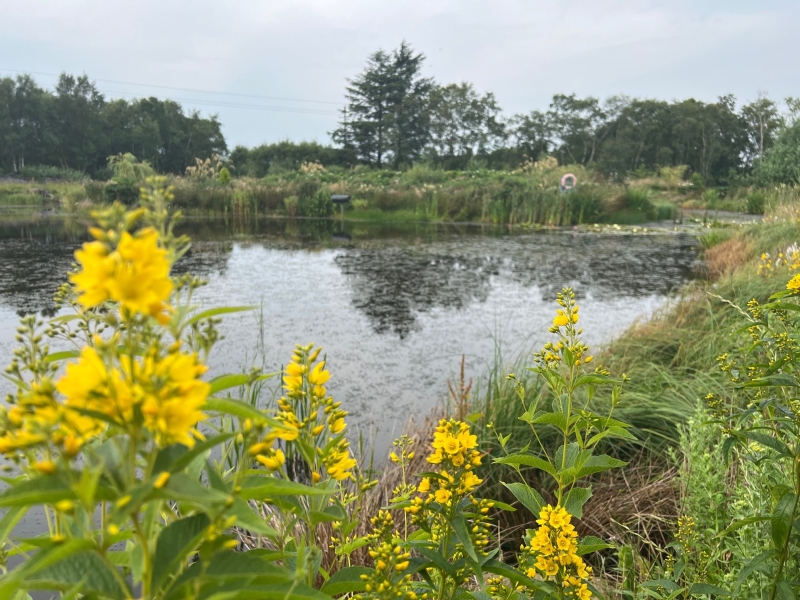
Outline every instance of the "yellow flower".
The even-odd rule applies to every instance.
[[[435,500],[441,504],[445,503],[451,498],[452,494],[451,492],[445,489],[437,489],[434,495]]]
[[[168,481],[170,477],[170,472],[164,471],[159,474],[154,483],[155,489],[160,489],[164,487]]]
[[[797,274],[788,282],[786,286],[788,290],[790,290],[796,294],[800,291],[800,274]]]
[[[160,444],[164,446],[174,443],[180,443],[188,447],[194,446],[194,428],[198,422],[207,418],[202,409],[210,391],[210,384],[198,379],[208,368],[199,362],[197,355],[173,353],[160,360],[153,357],[147,357],[142,365],[133,362],[133,373],[129,374],[136,380],[144,382],[146,395],[141,410],[146,427],[155,435]]]
[[[443,444],[442,449],[449,454],[456,454],[460,449],[460,445],[458,439],[449,435]]]
[[[156,316],[165,309],[165,302],[172,291],[173,285],[169,277],[170,264],[167,258],[167,251],[158,245],[158,232],[150,227],[137,232],[135,237],[123,231],[115,256],[117,262],[114,277],[106,283],[110,297],[131,312]]]
[[[430,489],[430,482],[428,478],[423,478],[420,483],[418,487],[418,491],[421,493],[427,493]]]
[[[329,380],[330,376],[330,371],[324,370],[325,364],[324,360],[316,365],[308,375],[308,380],[311,385],[323,385]]]
[[[395,452],[391,452],[390,454],[390,458],[391,462],[396,463],[400,462],[399,461],[399,458],[397,454]]]
[[[54,473],[57,469],[56,465],[53,461],[49,460],[42,460],[38,461],[34,464],[34,468],[40,473],[44,475],[49,475]]]
[[[266,455],[260,455],[256,457],[257,461],[271,471],[275,471],[281,468],[282,465],[285,464],[285,455],[281,449],[277,449]]]
[[[553,321],[553,325],[556,327],[561,327],[566,326],[569,322],[569,318],[565,315],[561,314],[556,316]]]
[[[116,264],[114,258],[110,256],[106,245],[98,241],[83,243],[83,247],[75,252],[76,261],[81,265],[82,270],[69,277],[79,295],[78,300],[85,308],[92,308],[106,301],[109,297],[107,283],[113,276]]]
[[[341,417],[334,420],[330,426],[331,432],[335,435],[341,433],[346,427],[345,419]]]

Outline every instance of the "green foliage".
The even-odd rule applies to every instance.
[[[747,214],[758,215],[763,215],[767,205],[767,194],[762,190],[755,190],[747,195],[746,202],[746,210]]]
[[[782,184],[796,185],[800,183],[800,119],[792,124],[784,129],[778,136],[773,146],[765,152],[763,161],[756,165],[755,174],[756,180],[763,186]]]
[[[231,176],[230,172],[227,167],[222,167],[219,173],[218,180],[221,184],[225,185],[231,181]]]
[[[132,152],[161,172],[182,173],[195,157],[205,158],[227,150],[219,123],[215,117],[203,118],[197,113],[186,114],[179,104],[173,101],[150,98],[134,100],[106,100],[87,76],[75,77],[61,73],[53,92],[40,88],[28,74],[13,78],[0,78],[0,170],[19,174],[28,169],[24,177],[43,178],[78,179],[76,172],[103,175],[107,157],[124,152]],[[42,171],[43,166],[49,166],[54,171]]]
[[[48,180],[63,181],[82,182],[88,179],[86,173],[74,169],[45,165],[35,165],[33,166],[26,166],[20,169],[19,175],[24,179],[37,180]]]

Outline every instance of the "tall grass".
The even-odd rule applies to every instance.
[[[677,471],[667,452],[678,446],[682,428],[708,393],[724,394],[729,381],[718,368],[717,357],[733,348],[732,333],[742,326],[742,317],[731,305],[744,307],[750,299],[766,300],[786,272],[767,278],[757,274],[755,262],[761,252],[784,248],[800,237],[800,226],[795,221],[753,226],[708,250],[717,262],[729,261],[733,268],[718,267],[723,274],[715,281],[698,281],[690,284],[649,319],[637,323],[595,354],[595,362],[608,368],[618,378],[624,373],[631,380],[624,386],[621,403],[614,409],[614,416],[630,424],[638,442],[612,443],[603,450],[631,463],[617,476],[594,481],[594,496],[584,510],[593,517],[581,521],[582,532],[614,537],[621,542],[647,546],[638,548],[639,554],[650,555],[659,544],[667,544],[677,513],[677,484],[672,481]],[[502,453],[495,434],[510,435],[508,450],[520,450],[530,442],[531,434],[528,425],[518,419],[524,409],[506,374],[513,372],[525,387],[526,405],[545,389],[528,367],[532,365],[532,351],[523,352],[509,360],[497,349],[489,370],[474,386],[473,410],[483,414],[478,428],[482,446],[494,458]],[[482,472],[487,495],[513,504],[514,498],[499,481],[513,481],[516,474],[498,464]],[[531,516],[524,510],[499,515],[511,549],[524,529],[530,526]],[[524,477],[548,498],[547,481],[532,469]],[[595,411],[602,415],[609,409],[610,397],[598,394],[593,401]],[[546,446],[560,443],[555,429],[538,432]]]

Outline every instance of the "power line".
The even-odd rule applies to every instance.
[[[94,81],[151,88],[163,89],[201,93],[271,100],[334,105],[338,106],[342,103],[328,101],[310,100],[293,98],[277,97],[259,95],[234,93],[204,90],[159,85],[120,81],[116,80],[94,79]],[[5,71],[18,74],[32,74],[58,77],[60,74],[32,71],[23,71],[12,69],[0,68],[0,71]]]
[[[338,111],[332,111],[317,109],[312,109],[258,105],[198,99],[166,97],[164,99],[171,100],[182,103],[195,104],[206,106],[224,108],[239,108],[255,110],[281,112],[316,115],[339,115]],[[141,98],[137,94],[108,90],[99,90],[107,95]]]

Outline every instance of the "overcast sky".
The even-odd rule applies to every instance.
[[[188,1],[154,0],[0,0],[0,76],[32,71],[40,84],[52,88],[57,72],[87,73],[108,97],[156,96],[175,99],[206,114],[218,113],[229,147],[289,139],[328,142],[343,100],[345,81],[362,70],[367,55],[379,48],[393,49],[404,39],[427,56],[424,72],[442,83],[470,81],[481,91],[493,91],[506,114],[546,108],[554,92],[604,97],[614,94],[669,99],[693,97],[710,102],[723,94],[734,93],[740,102],[754,99],[761,89],[775,99],[800,94],[800,0],[199,0]]]

